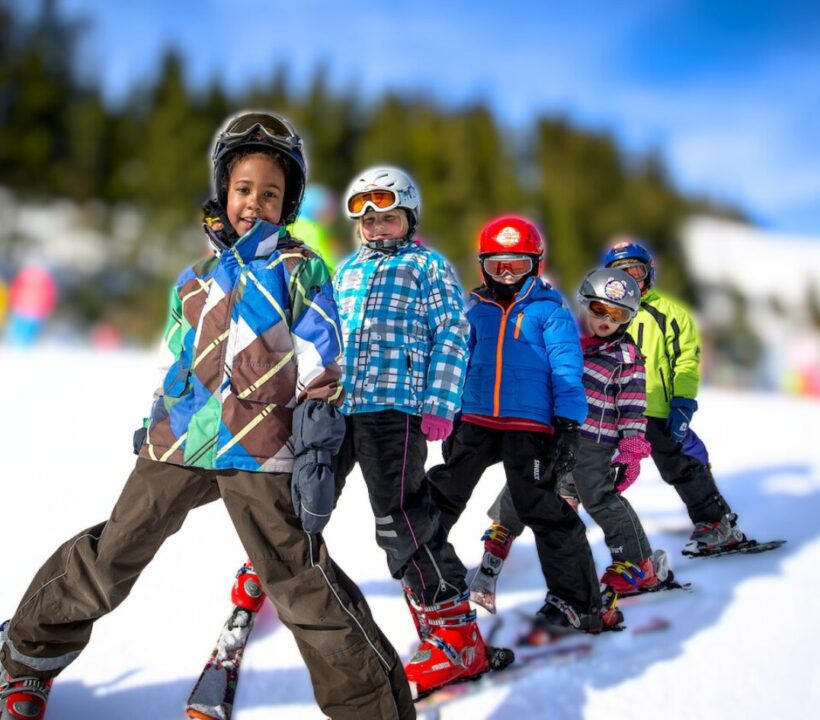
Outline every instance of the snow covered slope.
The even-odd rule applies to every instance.
[[[693,718],[806,718],[816,716],[820,701],[820,403],[772,395],[704,391],[694,426],[710,447],[717,479],[748,533],[761,539],[788,538],[783,550],[756,556],[687,561],[678,553],[688,534],[688,521],[674,491],[663,484],[649,461],[641,479],[629,492],[655,547],[667,549],[679,578],[695,583],[696,592],[666,594],[625,607],[627,625],[634,629],[659,616],[672,622],[668,630],[640,636],[628,631],[594,639],[595,653],[581,662],[545,669],[445,707],[440,718],[547,718],[551,720]],[[133,464],[130,435],[147,411],[155,381],[152,354],[104,354],[50,347],[23,354],[0,346],[0,366],[6,379],[0,420],[1,544],[4,558],[0,598],[0,617],[10,615],[39,564],[68,536],[105,518]],[[91,645],[54,685],[48,720],[170,720],[183,717],[182,706],[228,612],[230,583],[244,556],[221,504],[213,504],[193,512],[180,532],[167,542],[120,609],[97,623]],[[259,619],[244,662],[235,715],[237,720],[316,720],[324,717],[313,702],[309,681],[292,639],[266,607]],[[361,584],[379,622],[405,658],[413,648],[414,632],[397,584],[389,577],[381,551],[377,550],[367,497],[360,476],[353,475],[326,534],[330,550],[342,567]],[[501,581],[500,613],[512,623],[516,609],[536,611],[545,593],[529,533],[517,543]],[[452,538],[467,565],[478,562],[486,508],[503,481],[498,467],[486,476]],[[589,534],[600,570],[609,559],[599,530],[592,525]],[[431,446],[430,463],[439,459],[438,446]]]

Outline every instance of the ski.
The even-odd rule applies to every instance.
[[[730,548],[710,552],[704,551],[698,551],[683,549],[682,554],[687,557],[692,558],[712,558],[735,554],[755,554],[777,549],[787,542],[786,540],[776,540],[765,542],[760,542],[756,540],[745,540]]]
[[[602,592],[602,605],[606,607],[611,607],[616,599],[619,604],[630,604],[637,599],[666,591],[677,590],[682,590],[686,592],[693,592],[692,583],[681,583],[675,580],[671,572],[668,577],[658,585],[650,588],[644,588],[632,592],[622,593],[617,593],[609,587],[605,587]]]
[[[489,552],[485,552],[480,565],[474,569],[469,583],[470,601],[479,605],[492,614],[496,614],[496,608],[495,601],[497,580],[504,562],[505,561]]]
[[[186,710],[187,717],[202,720],[229,720],[231,716],[238,679],[241,660],[255,619],[256,613],[235,605],[220,633],[214,648],[198,680],[187,701]]]
[[[580,643],[569,645],[561,645],[532,649],[524,654],[516,649],[515,664],[501,672],[490,672],[476,678],[476,682],[462,682],[449,685],[432,692],[415,703],[420,720],[437,720],[443,707],[458,700],[493,687],[511,682],[525,676],[532,670],[543,667],[566,664],[585,659],[594,651],[593,642],[585,641]]]
[[[510,648],[495,647],[487,646],[487,657],[489,664],[489,669],[484,673],[474,676],[460,678],[449,684],[442,687],[419,694],[414,702],[419,703],[433,695],[437,695],[442,692],[446,694],[458,694],[460,688],[483,679],[489,675],[504,670],[515,661],[516,657],[514,652]]]
[[[529,676],[543,668],[565,665],[583,661],[595,653],[597,637],[575,632],[556,635],[541,645],[515,644],[512,649],[515,655],[515,663],[502,672],[496,673],[491,672],[476,678],[477,682],[464,682],[445,686],[416,702],[419,720],[439,720],[441,708],[461,699],[475,695],[491,688],[501,686]],[[629,629],[630,635],[641,636],[666,631],[670,626],[670,622],[664,618],[655,615],[645,622]],[[487,633],[487,637],[497,635],[505,620],[499,616]],[[515,615],[532,620],[531,616],[516,611]]]

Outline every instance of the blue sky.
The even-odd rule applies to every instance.
[[[775,230],[820,235],[820,1],[637,0],[618,4],[581,0],[565,3],[506,0],[502,2],[422,0],[404,3],[343,3],[315,0],[199,0],[111,2],[104,0],[58,0],[65,14],[90,20],[83,47],[84,70],[99,79],[109,100],[123,99],[136,82],[150,78],[162,50],[172,45],[182,50],[191,80],[201,85],[218,76],[228,88],[240,91],[269,74],[279,62],[288,62],[295,86],[306,81],[321,62],[327,65],[334,86],[356,86],[365,99],[388,89],[426,93],[447,104],[485,99],[509,127],[527,127],[539,113],[562,114],[589,128],[610,131],[626,146],[637,151],[659,148],[680,188],[739,204],[760,224]]]

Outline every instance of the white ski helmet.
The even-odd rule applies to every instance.
[[[408,238],[412,236],[419,223],[421,200],[419,190],[410,176],[399,168],[387,166],[378,166],[369,168],[360,173],[352,180],[345,194],[344,211],[351,220],[362,217],[366,211],[371,209],[377,212],[383,212],[400,207],[406,211],[409,223]]]

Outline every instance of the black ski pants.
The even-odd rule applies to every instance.
[[[447,540],[446,531],[441,525],[439,512],[432,502],[425,472],[427,453],[426,439],[421,430],[421,418],[394,410],[385,410],[380,412],[353,414],[346,417],[346,436],[335,462],[334,470],[337,486],[337,496],[341,493],[347,477],[358,460],[367,487],[375,521],[375,540],[385,552],[391,575],[410,588],[418,600],[428,606],[448,600],[466,591],[466,569]]]
[[[730,511],[730,507],[719,491],[712,474],[705,446],[695,433],[690,429],[683,443],[676,442],[669,435],[666,429],[666,418],[648,417],[646,436],[652,447],[651,455],[663,480],[674,487],[686,507],[692,523],[705,522],[717,522]]]
[[[574,471],[561,479],[576,493],[584,508],[603,531],[605,539],[613,561],[628,561],[637,564],[651,556],[652,549],[641,523],[630,503],[615,487],[611,464],[614,446],[581,437],[579,441],[578,459]],[[503,525],[515,535],[520,534],[521,523],[509,498],[509,490],[505,486],[488,512],[491,519]]]
[[[550,592],[560,597],[582,612],[597,612],[600,607],[599,587],[593,558],[586,536],[585,526],[575,511],[557,496],[553,468],[554,436],[535,432],[492,429],[461,421],[445,444],[444,451],[445,463],[431,469],[428,474],[434,501],[441,511],[443,526],[449,531],[463,511],[475,487],[486,469],[499,462],[503,463],[512,504],[521,521],[533,531],[541,568]]]

